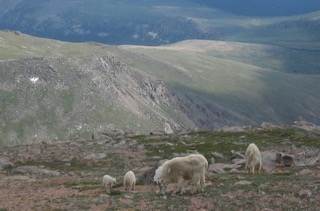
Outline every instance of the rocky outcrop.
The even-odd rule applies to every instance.
[[[293,128],[297,128],[302,129],[308,131],[312,134],[315,135],[320,136],[320,126],[317,125],[313,123],[305,121],[295,121],[293,125],[292,126]]]
[[[287,167],[293,166],[295,165],[294,158],[292,156],[280,153],[277,153],[276,156],[276,161],[280,164],[282,164]]]
[[[0,158],[0,170],[3,169],[10,169],[14,167],[14,164],[8,160],[4,158]]]

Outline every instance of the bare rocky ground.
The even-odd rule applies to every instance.
[[[275,210],[318,210],[320,206],[320,161],[319,136],[304,130],[292,129],[270,129],[227,132],[223,131],[199,132],[184,134],[136,136],[132,137],[121,136],[97,141],[90,140],[86,141],[50,143],[40,143],[0,148],[0,210],[262,210],[266,211]],[[189,188],[184,195],[175,193],[175,184],[169,185],[166,196],[159,195],[159,187],[151,182],[158,161],[189,153],[197,151],[206,156],[210,164],[206,177],[205,192],[192,195]],[[245,171],[243,156],[246,146],[255,140],[263,155],[263,172],[258,175],[250,175]],[[123,175],[129,170],[134,170],[138,179],[136,190],[132,192],[123,191],[122,183]],[[101,181],[104,174],[108,174],[117,178],[117,186],[109,193],[102,189]],[[277,152],[293,158],[294,163],[288,164],[276,160]]]

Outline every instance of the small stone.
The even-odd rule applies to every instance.
[[[251,181],[243,180],[238,182],[237,182],[233,185],[252,185],[253,183]]]
[[[230,170],[229,173],[234,174],[240,173],[239,172],[239,170],[233,168],[233,169]]]
[[[304,190],[300,190],[299,193],[299,197],[302,198],[310,198],[312,194],[312,192],[311,191],[307,189],[302,189]]]
[[[272,209],[268,208],[264,208],[260,211],[275,211]]]
[[[10,169],[14,167],[14,164],[7,160],[8,159],[0,158],[0,167],[3,169]]]
[[[217,152],[213,152],[212,155],[219,158],[223,158],[224,157],[223,154]]]
[[[304,169],[297,173],[299,175],[304,175],[302,176],[309,175],[310,175],[314,172],[312,170],[308,169]]]

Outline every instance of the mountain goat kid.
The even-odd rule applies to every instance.
[[[116,183],[116,178],[114,178],[109,175],[104,175],[103,178],[102,182],[103,188],[107,190],[108,191],[110,191],[112,187],[114,187]]]
[[[245,153],[246,160],[246,164],[245,168],[248,169],[248,173],[250,173],[254,174],[256,169],[257,173],[259,173],[261,172],[262,164],[262,158],[261,153],[257,146],[253,143],[251,143],[247,148],[247,149]]]
[[[178,157],[168,160],[161,165],[155,172],[154,181],[160,185],[160,191],[164,196],[167,184],[172,183],[178,183],[178,190],[181,194],[184,193],[184,181],[192,181],[192,193],[195,193],[197,191],[204,191],[205,173],[208,167],[208,162],[204,156],[200,154],[193,154],[183,157]]]
[[[134,175],[133,171],[129,171],[125,174],[123,183],[124,187],[124,190],[127,191],[131,191],[135,190],[135,186],[136,180],[135,173]]]

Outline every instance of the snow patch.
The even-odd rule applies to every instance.
[[[28,80],[32,81],[30,82],[34,84],[35,83],[39,80],[39,77],[33,77]]]

